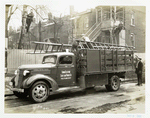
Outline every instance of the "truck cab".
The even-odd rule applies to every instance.
[[[75,57],[73,53],[60,52],[58,53],[54,53],[44,56],[43,59],[42,64],[46,65],[50,64],[54,64],[55,65],[51,70],[50,68],[50,73],[47,75],[54,79],[57,83],[59,87],[71,86],[76,84],[76,64]]]
[[[38,64],[22,65],[15,71],[15,78],[14,76],[10,83],[11,86],[8,86],[14,93],[16,96],[20,98],[29,95],[29,97],[32,101],[37,102],[41,102],[46,100],[49,95],[50,91],[54,91],[58,89],[60,87],[65,87],[72,86],[76,85],[76,61],[74,53],[68,52],[59,52],[55,53],[47,54],[43,57],[42,64]]]

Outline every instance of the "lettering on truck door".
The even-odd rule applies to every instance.
[[[58,64],[59,62],[58,66],[58,70],[57,73],[58,71],[57,75],[58,73],[57,81],[58,85],[65,86],[70,86],[74,84],[75,83],[74,79],[75,81],[75,69],[73,61],[73,57],[71,56],[61,56],[59,59]]]

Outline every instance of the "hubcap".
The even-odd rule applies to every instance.
[[[114,89],[114,90],[118,89],[119,85],[118,78],[116,77],[114,77],[112,81],[112,86]]]
[[[45,98],[47,95],[47,89],[45,85],[41,84],[36,86],[35,86],[32,92],[32,94],[34,98],[39,100]]]

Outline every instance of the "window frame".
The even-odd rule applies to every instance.
[[[89,26],[89,19],[87,15],[84,19],[84,29],[87,29]]]
[[[73,57],[70,55],[62,55],[64,56],[60,56],[58,62],[59,65],[72,65],[73,63]],[[72,61],[71,63],[67,64],[62,64],[60,63],[60,59],[63,57],[67,57],[65,56],[71,57]]]
[[[102,8],[98,10],[98,22],[101,22],[102,20]]]
[[[132,42],[132,46],[136,47],[135,46],[135,34],[133,33],[130,34],[130,39]]]
[[[135,26],[135,14],[132,10],[131,15],[131,26]]]
[[[57,64],[57,56],[55,55],[47,55],[49,56],[44,56],[42,62],[42,64],[52,64]],[[45,58],[49,58],[50,57],[55,57],[56,59],[55,58],[55,63],[46,62],[46,63],[45,62]]]

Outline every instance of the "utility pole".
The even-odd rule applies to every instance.
[[[29,50],[31,47],[31,43],[30,45],[31,42],[29,41],[31,41],[29,33],[28,32],[29,44]]]
[[[56,32],[55,34],[56,29],[56,25],[55,18],[54,16],[54,41],[56,37],[55,36]]]
[[[38,17],[38,28],[39,38],[39,42],[43,41],[42,40],[42,36],[41,27],[41,17]],[[36,8],[36,10],[40,12],[41,15],[41,9],[38,5]],[[41,46],[39,46],[39,49],[41,49]]]
[[[26,12],[27,8],[27,5],[23,5],[22,19],[22,23],[21,32],[19,40],[18,49],[21,49],[22,44],[22,40],[25,33],[26,20],[27,14],[27,10]]]
[[[8,28],[7,30],[8,24],[8,17],[9,7],[12,5],[6,5],[5,10],[5,21],[6,19],[5,24],[5,68],[8,68],[7,67],[7,55],[8,55],[7,51],[8,45]],[[6,69],[6,70],[7,70],[8,69]],[[6,74],[6,71],[5,72]]]
[[[41,42],[41,21],[39,21],[39,42]]]
[[[12,5],[6,5],[5,8],[5,21],[6,19],[5,24],[5,38],[8,38],[8,30],[7,32],[8,28],[7,30],[8,22],[8,17],[9,7]]]

